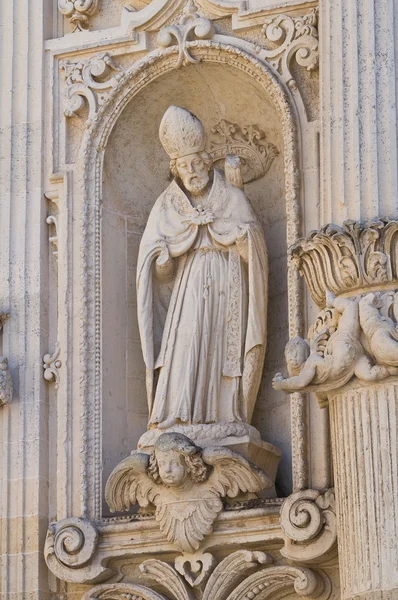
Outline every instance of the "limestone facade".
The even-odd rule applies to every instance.
[[[0,309],[0,600],[259,600],[303,597],[335,600],[398,599],[397,501],[398,239],[395,30],[398,10],[393,0],[306,0],[5,0],[1,8],[0,165],[1,290]]]

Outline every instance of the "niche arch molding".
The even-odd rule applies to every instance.
[[[160,77],[175,70],[179,48],[172,47],[152,52],[131,66],[120,78],[117,85],[112,91],[93,119],[88,121],[79,154],[77,177],[79,182],[78,201],[81,205],[80,251],[80,337],[78,357],[79,372],[80,422],[79,474],[80,484],[80,500],[82,516],[91,519],[100,519],[102,498],[101,464],[102,460],[101,436],[102,420],[101,357],[101,215],[104,157],[110,135],[119,117],[129,102],[147,86]],[[190,55],[204,63],[214,63],[235,68],[252,78],[266,95],[278,114],[282,131],[287,225],[286,232],[288,246],[301,236],[300,201],[300,180],[298,160],[298,119],[293,100],[287,87],[269,65],[255,56],[253,47],[253,53],[233,45],[229,37],[227,42],[210,40],[192,42],[188,44]],[[306,465],[305,444],[299,442],[306,430],[305,411],[301,410],[302,399],[298,394],[292,401],[292,417],[296,422],[292,435],[293,468],[295,480],[304,480]],[[289,329],[292,336],[300,334],[302,330],[302,318],[301,314],[302,290],[298,273],[288,266],[288,281]]]

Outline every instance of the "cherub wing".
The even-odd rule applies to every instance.
[[[204,462],[214,468],[209,478],[208,483],[210,491],[217,493],[221,497],[235,497],[241,492],[257,492],[263,489],[272,487],[273,483],[271,479],[260,469],[239,454],[224,447],[209,447],[202,450],[202,457]]]
[[[192,489],[190,494],[185,494],[182,500],[175,502],[172,500],[159,503],[156,510],[156,519],[159,523],[160,529],[169,541],[177,545],[181,551],[192,552],[198,549],[202,540],[211,533],[213,523],[216,518],[223,508],[222,503],[218,496],[213,493],[209,493],[206,484],[196,484]]]
[[[158,492],[158,486],[148,475],[146,471],[149,463],[149,455],[135,451],[128,457],[118,464],[112,472],[106,484],[105,491],[105,499],[112,512],[118,511],[129,510],[131,506],[137,503],[141,506],[145,507],[154,500]]]

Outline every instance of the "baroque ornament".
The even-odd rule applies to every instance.
[[[176,433],[164,433],[157,440],[151,455],[135,451],[114,469],[106,483],[105,498],[112,512],[126,510],[137,503],[142,507],[154,506],[156,519],[163,534],[182,551],[191,552],[198,550],[203,539],[211,533],[213,522],[223,509],[222,499],[226,497],[235,497],[241,492],[257,492],[272,485],[272,481],[259,469],[234,451],[221,447],[209,447],[202,450],[184,435]]]
[[[318,9],[317,7],[310,10],[310,12],[304,16],[292,17],[282,14],[268,18],[265,22],[262,31],[267,41],[272,43],[268,49],[261,49],[260,55],[271,63],[278,71],[286,76],[291,78],[290,69],[291,62],[294,58],[299,65],[304,67],[309,71],[315,70],[318,66],[319,62],[318,17]],[[290,78],[290,85],[294,85],[293,80]]]
[[[60,12],[68,18],[73,26],[72,32],[84,30],[88,28],[89,24],[89,17],[94,15],[98,7],[99,0],[58,0],[58,8]]]
[[[58,389],[60,377],[59,376],[59,370],[62,366],[62,362],[59,358],[60,352],[60,348],[57,343],[55,350],[53,354],[48,354],[44,355],[43,359],[44,379],[50,382],[55,382],[55,389]]]
[[[216,165],[225,160],[228,155],[240,157],[240,161],[243,183],[247,183],[260,178],[267,173],[275,157],[280,153],[274,144],[267,143],[265,133],[256,125],[241,127],[237,124],[223,119],[217,125],[212,128],[209,143],[209,151]]]
[[[380,311],[386,304],[386,298],[391,299],[391,292],[370,293],[352,298],[337,297],[328,291],[327,298],[327,309],[322,311],[308,333],[308,342],[300,337],[292,338],[286,346],[285,355],[289,377],[285,378],[278,372],[273,381],[274,389],[290,392],[303,391],[311,391],[317,394],[319,400],[323,401],[328,392],[341,388],[355,376],[361,381],[374,382],[384,379],[392,375],[398,375],[398,335],[395,321]]]
[[[163,596],[146,587],[142,589],[134,584],[112,584],[95,587],[84,595],[82,600],[115,600],[121,597],[130,600],[159,600],[165,598],[172,600],[234,600],[250,600],[274,597],[283,597],[288,594],[295,593],[299,596],[327,600],[330,594],[330,582],[324,574],[307,568],[285,565],[274,565],[272,557],[262,552],[243,550],[233,553],[224,559],[214,568],[205,585],[198,588],[196,595],[175,569],[163,561],[151,559],[142,563],[139,568],[145,576],[154,580],[168,596]],[[118,593],[126,594],[119,597]]]
[[[65,85],[64,114],[68,117],[76,116],[84,106],[84,100],[87,101],[89,109],[89,120],[95,117],[99,108],[107,99],[111,90],[115,88],[123,73],[122,69],[116,65],[108,52],[91,57],[90,59],[77,62],[64,61],[60,64],[65,73]]]
[[[308,489],[291,494],[282,504],[280,521],[282,529],[286,535],[284,546],[281,550],[281,554],[290,560],[304,563],[324,561],[337,553],[337,534],[335,500],[334,489],[329,489],[323,494],[318,491]]]
[[[362,288],[375,288],[398,280],[398,267],[395,259],[398,246],[398,221],[385,219],[377,219],[364,224],[350,220],[344,222],[343,227],[331,224],[324,226],[320,230],[313,231],[304,239],[300,239],[289,248],[289,255],[299,271],[305,278],[311,296],[318,306],[324,307],[327,289],[337,294],[356,291],[360,292]]]
[[[215,33],[214,25],[210,20],[203,18],[196,12],[197,8],[192,0],[189,0],[184,7],[182,15],[179,21],[178,25],[167,26],[161,29],[157,37],[157,41],[158,45],[164,48],[177,44],[179,52],[175,67],[178,68],[183,64],[196,63],[200,61],[189,53],[189,42],[198,39],[202,40],[207,39],[211,39]]]
[[[59,579],[68,581],[94,583],[107,580],[114,571],[105,568],[100,564],[92,563],[97,548],[98,540],[98,532],[92,523],[84,519],[78,518],[68,518],[50,525],[47,534],[44,551],[45,559],[48,567]]]

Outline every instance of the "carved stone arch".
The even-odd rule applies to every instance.
[[[101,230],[102,178],[105,151],[111,132],[124,109],[137,94],[160,77],[175,70],[178,49],[174,46],[149,53],[120,76],[117,84],[93,118],[87,122],[87,126],[80,152],[79,169],[81,211],[81,330],[80,345],[81,449],[80,476],[82,508],[84,516],[98,519],[101,515],[101,304]],[[274,107],[280,119],[283,142],[286,214],[287,218],[287,245],[291,245],[300,235],[300,182],[298,162],[297,122],[287,89],[267,64],[241,48],[216,41],[205,40],[189,43],[190,54],[205,64],[227,65],[240,71],[257,83]],[[288,277],[289,303],[289,322],[290,336],[298,335],[302,331],[301,310],[302,293],[298,272],[289,266]],[[304,446],[298,447],[297,436],[293,433],[293,452],[296,471],[305,468]],[[297,416],[298,430],[306,428],[302,418]]]

